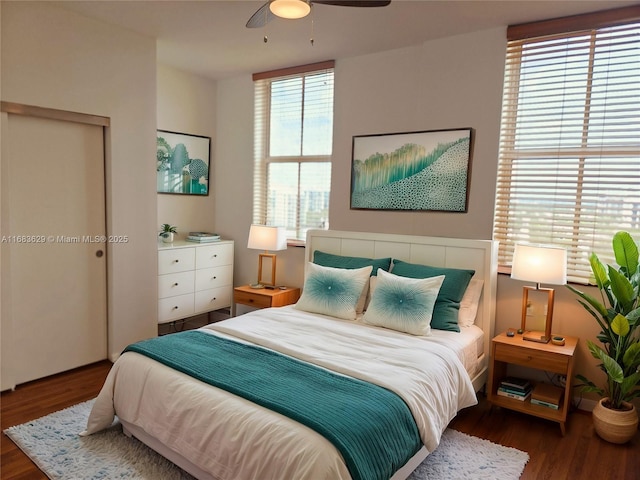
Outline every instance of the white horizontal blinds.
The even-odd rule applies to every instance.
[[[314,68],[295,68],[283,74],[256,79],[255,86],[256,137],[254,187],[254,222],[285,226],[290,239],[304,240],[309,228],[328,228],[328,207],[330,186],[333,121],[333,62],[325,62]]]
[[[627,230],[640,239],[640,22],[623,25],[510,41],[507,48],[499,163],[493,238],[500,241],[500,264],[510,266],[515,242],[564,245],[568,250],[568,276],[571,281],[588,283],[591,272],[587,256],[595,251],[604,262],[612,263],[611,238],[617,230]]]

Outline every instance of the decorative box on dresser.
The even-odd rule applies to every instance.
[[[159,324],[175,321],[198,314],[232,307],[234,242],[225,240],[215,242],[203,243],[178,241],[168,244],[158,244],[158,296],[159,300],[158,319]]]

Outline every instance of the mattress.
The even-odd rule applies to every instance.
[[[252,478],[271,479],[291,478],[302,479],[350,479],[349,474],[340,455],[333,445],[317,433],[285,417],[198,381],[136,353],[127,352],[117,361],[95,403],[84,435],[109,427],[115,415],[144,432],[215,478],[224,479]],[[461,359],[467,356],[461,338],[472,338],[471,334],[458,335],[457,341],[447,340],[448,336],[416,337],[385,329],[303,312],[290,307],[261,310],[204,327],[201,331],[214,335],[228,336],[240,341],[261,345],[339,373],[375,383],[395,392],[405,400],[416,421],[422,441],[429,452],[435,449],[445,428],[459,410],[477,403],[472,384]]]

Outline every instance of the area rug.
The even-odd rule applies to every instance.
[[[78,433],[84,430],[93,399],[24,424],[8,428],[5,432],[34,462],[51,479],[79,480],[100,479],[179,480],[193,480],[191,476],[137,440],[123,435],[121,426],[117,421],[108,430],[86,437],[80,437]],[[518,480],[529,457],[525,452],[464,434],[448,428],[443,435],[440,445],[410,476],[409,480],[441,480],[448,479],[483,480]]]

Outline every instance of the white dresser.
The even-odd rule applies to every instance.
[[[200,244],[195,242],[179,241],[158,245],[158,296],[159,300],[158,323],[167,323],[194,315],[224,308],[231,307],[233,295],[233,272],[234,242],[221,240],[217,242]]]

